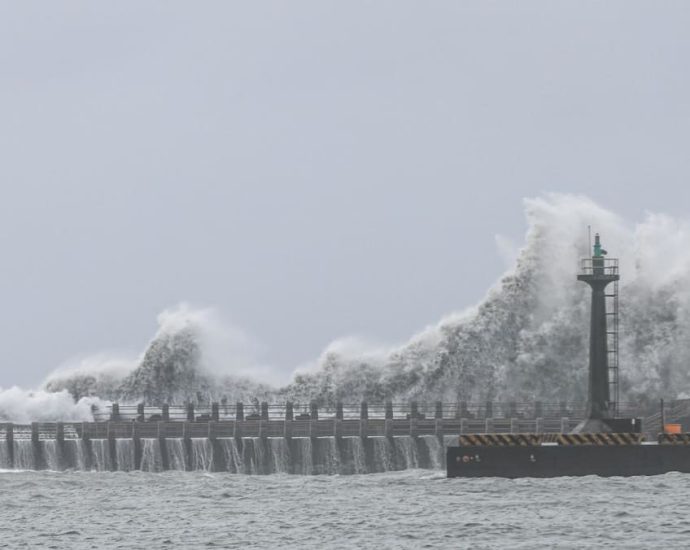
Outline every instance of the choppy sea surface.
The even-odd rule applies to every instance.
[[[224,473],[179,472],[98,472],[0,471],[0,548],[98,549],[285,548],[315,549],[332,548],[530,548],[690,548],[690,476],[674,473],[661,476],[630,478],[486,479],[446,479],[443,471],[409,470],[400,472],[348,476],[236,475]]]

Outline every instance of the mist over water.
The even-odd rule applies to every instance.
[[[630,222],[582,196],[549,195],[524,201],[528,229],[522,246],[512,246],[507,238],[497,237],[501,254],[514,259],[512,267],[490,288],[481,303],[450,315],[411,338],[407,343],[386,349],[371,349],[352,339],[337,340],[325,350],[311,368],[296,372],[288,385],[272,383],[275,377],[255,360],[255,344],[242,331],[223,323],[215,311],[181,306],[161,313],[158,332],[141,357],[129,360],[98,358],[60,369],[49,376],[40,392],[21,396],[16,389],[0,391],[0,418],[15,419],[89,415],[83,397],[154,404],[204,400],[299,402],[317,401],[322,405],[363,400],[478,401],[495,400],[585,401],[587,371],[589,288],[576,280],[579,259],[588,255],[587,225],[600,234],[610,257],[619,257],[621,273],[620,339],[621,399],[645,401],[690,396],[690,223],[661,214],[648,214],[640,222]],[[53,399],[56,394],[64,403],[44,414],[43,407],[28,407],[32,399]],[[453,296],[448,296],[449,309],[453,308]],[[80,401],[75,405],[69,395]]]

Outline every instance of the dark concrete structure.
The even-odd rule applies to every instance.
[[[592,445],[574,446],[543,445],[518,447],[447,447],[447,477],[502,477],[506,478],[533,477],[539,478],[565,476],[582,476],[587,475],[616,476],[656,475],[674,471],[690,473],[690,445],[645,445],[601,446]]]
[[[608,431],[606,423],[601,421],[613,416],[610,392],[606,298],[606,288],[609,284],[619,280],[617,261],[605,259],[606,251],[601,247],[600,238],[596,233],[593,254],[590,262],[585,261],[583,265],[583,272],[576,277],[590,286],[592,291],[591,298],[590,340],[589,357],[588,412],[587,410],[588,422],[578,427],[578,431]]]

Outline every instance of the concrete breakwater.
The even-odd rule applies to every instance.
[[[373,437],[365,439],[357,437],[287,438],[215,438],[201,437],[179,438],[97,439],[67,438],[62,441],[21,439],[12,441],[10,453],[7,445],[0,445],[0,469],[35,470],[136,471],[158,472],[167,470],[225,472],[244,474],[267,474],[280,473],[310,475],[315,474],[359,474],[418,468],[440,469],[444,467],[445,443],[434,436],[402,437]]]
[[[407,419],[330,419],[300,420],[170,421],[120,421],[69,423],[33,423],[29,425],[0,424],[0,469],[27,469],[121,471],[203,470],[251,474],[289,473],[294,474],[354,474],[418,468],[444,468],[444,448],[455,441],[460,433],[484,433],[487,429],[502,432],[533,431],[537,429],[558,432],[572,427],[577,420],[564,418],[556,420],[411,418]]]
[[[289,473],[294,474],[354,474],[418,468],[444,468],[446,446],[455,443],[460,434],[487,433],[568,433],[582,418],[583,407],[561,403],[551,405],[539,404],[418,404],[413,402],[401,407],[389,403],[371,406],[365,403],[350,407],[337,404],[334,410],[320,410],[313,404],[298,414],[292,403],[280,408],[263,403],[246,416],[241,402],[233,406],[214,403],[206,410],[189,405],[182,407],[119,406],[114,403],[107,413],[94,411],[94,416],[102,421],[71,423],[55,422],[26,424],[0,423],[0,469],[26,469],[120,471],[219,471],[249,474]],[[688,408],[684,404],[668,408],[667,418],[675,418]],[[644,424],[651,426],[661,418],[647,417]]]

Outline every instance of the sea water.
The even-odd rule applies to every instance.
[[[150,549],[157,548],[262,548],[337,549],[504,548],[544,549],[551,548],[686,548],[690,539],[690,475],[672,473],[661,476],[628,478],[487,479],[447,479],[443,470],[414,470],[347,476],[320,475],[302,476],[279,474],[256,476],[196,471],[141,472],[73,471],[0,471],[0,548],[49,548],[78,550],[96,548]]]

